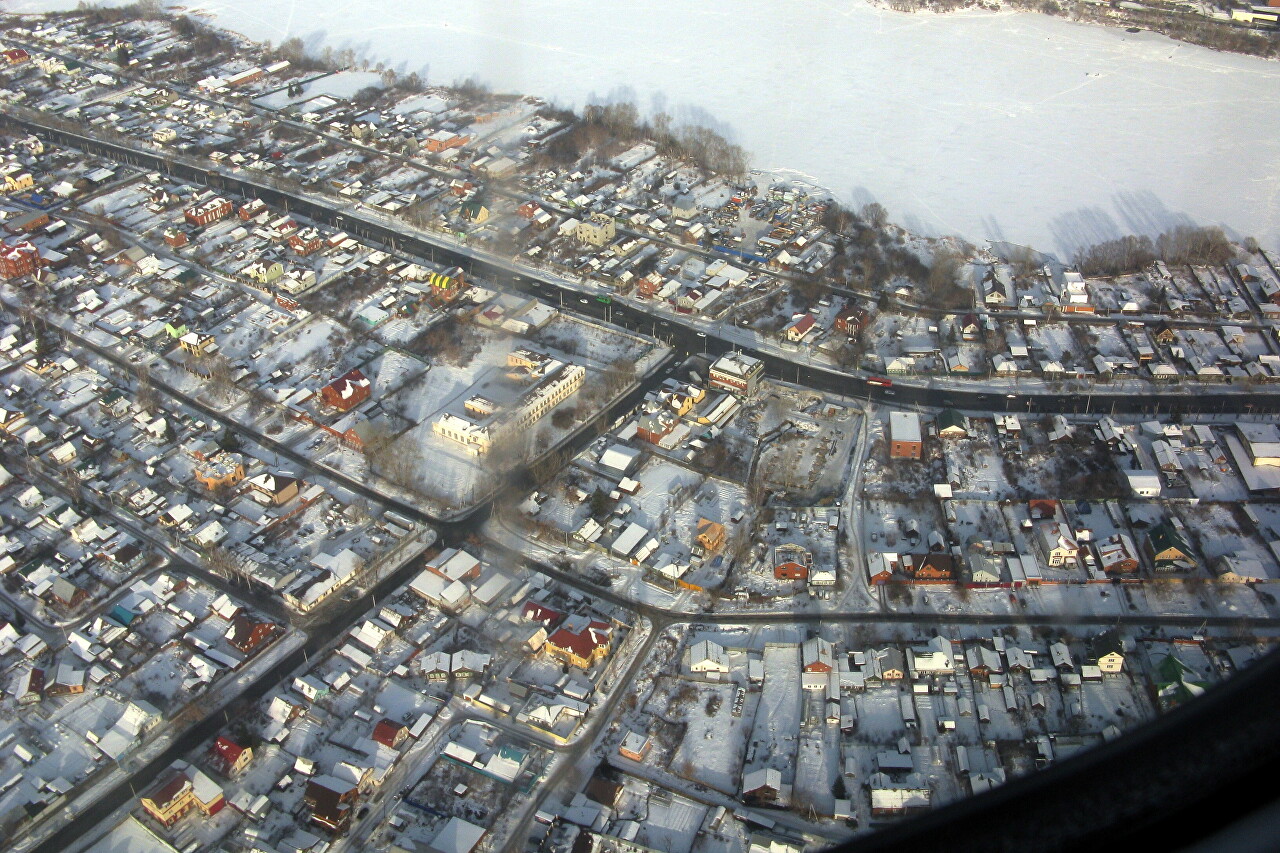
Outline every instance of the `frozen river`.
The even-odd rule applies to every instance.
[[[497,89],[535,94],[575,108],[590,100],[634,100],[638,106],[717,128],[750,151],[754,168],[791,170],[856,205],[874,199],[885,205],[894,219],[921,232],[1026,243],[1065,255],[1076,245],[1131,232],[1154,233],[1182,221],[1225,225],[1232,234],[1280,247],[1280,64],[1196,48],[1150,34],[1132,34],[1022,13],[901,14],[869,6],[861,0],[702,0],[600,5],[579,0],[472,2],[429,0],[193,0],[221,25],[273,43],[297,35],[314,48],[329,44],[441,84],[474,76]],[[6,0],[0,7],[16,10],[44,8],[51,0]]]

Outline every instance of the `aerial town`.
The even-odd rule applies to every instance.
[[[533,97],[441,86],[271,47],[141,7],[3,18],[0,76],[0,839],[12,851],[719,851],[814,851],[996,787],[1123,735],[1207,691],[1271,650],[1280,618],[1272,585],[1280,574],[1280,260],[1254,242],[1190,227],[1061,262],[1029,250],[919,237],[889,222],[876,204],[853,212],[812,187],[749,171],[715,134],[645,127],[623,105],[568,113]]]

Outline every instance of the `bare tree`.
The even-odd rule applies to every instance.
[[[880,229],[887,223],[888,217],[887,211],[879,202],[870,202],[861,208],[860,215],[863,221],[873,228]]]
[[[135,402],[144,411],[152,411],[156,405],[156,396],[152,379],[149,368],[145,365],[140,364],[135,367]]]
[[[217,353],[206,358],[207,380],[210,389],[215,397],[225,403],[229,403],[234,396],[238,389],[234,379],[231,363],[224,355]]]

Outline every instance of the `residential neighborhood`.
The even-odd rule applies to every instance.
[[[1213,228],[1180,235],[1197,247],[1111,273],[1041,255],[915,234],[798,181],[732,167],[732,149],[670,137],[613,107],[566,108],[473,85],[437,86],[355,60],[324,63],[294,45],[267,45],[142,6],[0,17],[0,684],[0,823],[13,850],[192,851],[816,851],[1007,784],[1141,729],[1271,653],[1280,623],[1280,395],[1280,257]]]

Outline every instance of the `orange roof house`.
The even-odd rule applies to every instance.
[[[700,518],[697,523],[696,541],[708,554],[717,552],[723,548],[726,540],[726,531],[724,525],[705,518]]]

